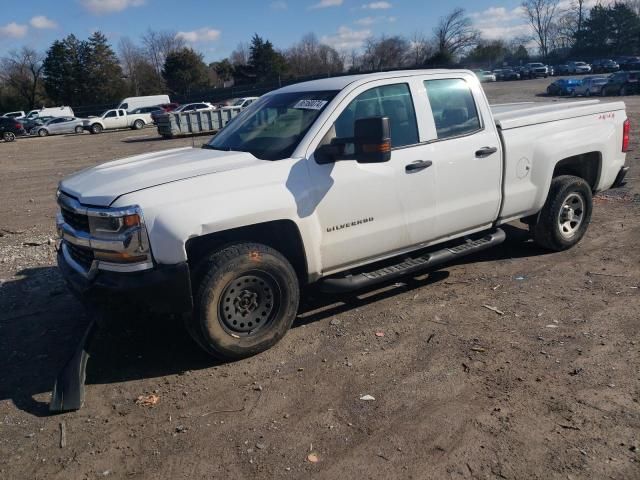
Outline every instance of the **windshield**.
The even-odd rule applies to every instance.
[[[205,147],[216,150],[249,152],[257,158],[265,160],[278,160],[290,157],[301,140],[313,123],[331,100],[335,97],[338,91],[309,91],[274,94],[266,96],[254,102],[242,113],[220,131]]]

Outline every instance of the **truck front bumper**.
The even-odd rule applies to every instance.
[[[80,273],[70,265],[61,247],[57,256],[58,266],[70,289],[78,298],[85,299],[97,295],[119,296],[129,300],[147,305],[151,310],[161,313],[187,313],[193,310],[193,301],[189,265],[185,262],[174,265],[159,265],[150,270],[123,273],[99,270],[94,276],[88,277]]]

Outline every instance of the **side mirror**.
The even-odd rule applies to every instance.
[[[356,161],[360,163],[380,163],[389,161],[391,157],[391,148],[390,123],[388,117],[373,117],[359,119],[355,121],[354,130],[354,145]]]

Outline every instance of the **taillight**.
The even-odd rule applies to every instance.
[[[23,128],[22,124],[18,123],[16,123],[15,126],[16,129],[21,129]]]
[[[629,119],[624,120],[623,129],[622,151],[622,152],[626,152],[629,150],[630,130],[630,123]]]

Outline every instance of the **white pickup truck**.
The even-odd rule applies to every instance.
[[[116,129],[121,129],[130,128],[136,130],[142,129],[145,125],[153,123],[149,113],[129,114],[125,109],[113,109],[105,111],[100,117],[90,117],[83,122],[83,128],[93,134],[100,134],[103,130]]]
[[[288,86],[262,96],[201,149],[180,148],[117,160],[76,174],[60,182],[58,194],[59,267],[72,289],[90,302],[104,294],[126,296],[159,310],[184,314],[188,329],[201,347],[214,356],[230,359],[246,357],[269,348],[283,337],[296,317],[301,286],[315,282],[332,292],[358,289],[432,267],[496,245],[506,239],[501,225],[521,218],[527,224],[536,243],[556,252],[577,244],[586,232],[592,214],[592,194],[622,184],[626,172],[625,155],[629,141],[629,126],[623,102],[530,103],[490,106],[475,74],[465,70],[426,70],[337,77]]]

